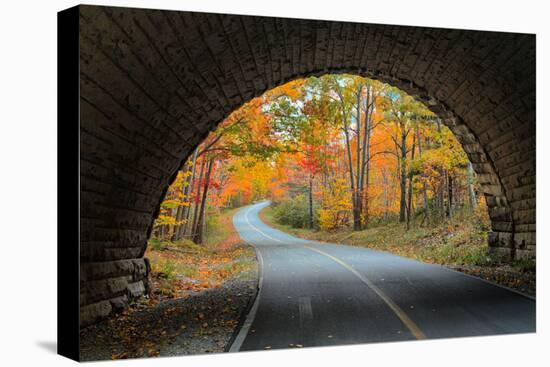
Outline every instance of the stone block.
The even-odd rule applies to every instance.
[[[109,300],[112,308],[113,313],[114,312],[119,312],[126,308],[128,305],[128,299],[127,295],[122,295],[124,296],[116,297],[114,298]]]
[[[536,242],[536,233],[534,232],[529,232],[525,233],[516,233],[514,236],[514,241],[515,247],[519,249],[523,249],[527,247],[526,246],[530,245],[534,245]]]
[[[134,270],[135,265],[133,260],[123,260],[119,261],[97,262],[85,263],[81,264],[81,282],[86,281],[96,280],[116,277],[124,275],[132,274]]]
[[[112,307],[110,301],[101,301],[96,303],[81,307],[80,308],[80,323],[81,327],[87,326],[97,322],[106,317],[112,312]]]
[[[513,233],[505,232],[490,232],[488,236],[488,242],[490,247],[505,248],[509,248],[511,244],[512,234]]]
[[[143,281],[137,281],[139,282],[129,283],[127,289],[128,289],[128,293],[130,297],[136,298],[144,294],[146,290]]]
[[[126,276],[112,278],[85,282],[81,286],[81,304],[84,305],[96,302],[102,300],[106,300],[124,294],[128,286],[128,280]]]
[[[534,260],[536,257],[536,253],[534,249],[516,249],[515,252],[515,258],[519,260]]]

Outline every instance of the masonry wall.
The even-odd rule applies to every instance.
[[[89,6],[80,6],[81,122],[81,325],[87,325],[126,305],[129,298],[146,292],[149,267],[143,256],[152,224],[163,196],[177,171],[193,149],[230,113],[247,101],[269,89],[299,77],[339,72],[353,73],[381,80],[401,88],[426,103],[450,127],[464,147],[483,186],[492,223],[489,241],[492,250],[515,258],[534,257],[535,251],[535,36],[519,34],[241,16]]]

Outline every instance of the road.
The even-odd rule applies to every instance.
[[[338,244],[328,244],[300,239],[275,229],[262,222],[257,214],[270,202],[263,202],[243,208],[235,215],[233,222],[242,239],[255,246],[260,260],[261,274],[258,295],[230,351],[237,351],[351,344],[535,332],[535,301],[509,290],[440,266],[427,264],[387,253]]]

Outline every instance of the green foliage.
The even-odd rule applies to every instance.
[[[512,265],[513,266],[523,272],[535,272],[536,270],[536,261],[532,259],[518,259],[513,262]]]
[[[213,214],[214,210],[213,210],[209,207],[206,212],[210,214],[206,216],[206,224],[205,222],[207,232],[212,232],[210,231],[214,230],[219,227],[219,215],[214,213]]]
[[[172,279],[175,277],[176,273],[176,265],[171,261],[165,260],[167,261],[162,262],[160,268],[160,273],[159,271],[160,276],[166,279]]]
[[[211,215],[207,215],[205,218],[206,222],[205,226],[204,239],[204,244],[209,245],[218,243],[222,242],[227,235],[225,227],[220,225],[220,216],[216,214]]]
[[[440,244],[427,247],[423,250],[423,256],[436,263],[458,265],[466,265],[487,266],[493,264],[494,260],[488,253],[488,247],[485,245],[479,245],[475,242],[453,243],[455,241],[442,241]]]
[[[180,239],[180,240],[173,242],[166,242],[171,246],[169,247],[173,247],[190,252],[202,252],[209,251],[203,246],[195,243],[189,239]]]
[[[163,247],[163,241],[159,239],[155,238],[151,238],[149,241],[149,245],[156,251],[160,251]]]
[[[289,143],[297,144],[302,130],[307,127],[308,121],[306,116],[302,112],[300,105],[296,102],[285,96],[283,96],[278,98],[268,105],[266,108],[272,118],[271,121],[271,125],[280,137]]]
[[[273,215],[276,221],[284,225],[290,226],[294,228],[308,228],[309,224],[309,210],[307,198],[301,194],[291,198],[284,199],[275,206],[273,210]],[[315,216],[315,210],[314,212],[314,226],[318,221],[318,217]]]
[[[274,214],[274,208],[265,215],[266,219],[275,219],[269,224],[299,237],[336,243],[342,243],[385,251],[431,263],[450,265],[490,266],[500,263],[501,259],[488,254],[487,233],[479,222],[476,216],[472,216],[467,210],[458,214],[452,221],[436,224],[432,224],[428,227],[415,226],[408,230],[401,224],[396,222],[395,218],[382,219],[368,229],[361,231],[353,231],[349,228],[337,231],[314,231],[303,229],[296,230],[281,224]],[[518,261],[511,265],[524,269],[533,269],[534,261]]]

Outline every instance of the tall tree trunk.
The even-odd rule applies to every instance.
[[[312,229],[313,229],[313,197],[312,193],[313,185],[313,175],[310,174],[309,177],[309,228]]]
[[[171,238],[171,241],[174,242],[178,240],[178,232],[180,231],[181,225],[180,223],[182,219],[183,215],[183,206],[179,204],[176,210],[176,216],[175,214],[176,223],[174,226]]]
[[[350,184],[352,195],[352,203],[353,225],[353,230],[356,230],[360,229],[360,212],[358,212],[357,197],[357,193],[355,183],[354,175],[354,171],[350,138],[349,133],[349,125],[347,109],[345,105],[344,99],[340,91],[336,90],[336,93],[338,93],[340,100],[342,116],[343,124],[343,129],[345,137],[346,150],[347,154]]]
[[[406,220],[406,197],[407,175],[407,161],[406,153],[407,155],[406,142],[406,135],[404,131],[404,127],[402,125],[401,130],[401,141],[400,152],[401,154],[400,159],[401,163],[400,182],[400,209],[399,222],[404,223]]]
[[[361,176],[362,199],[363,203],[362,207],[363,215],[364,228],[367,228],[369,223],[369,195],[370,173],[370,161],[371,157],[370,155],[372,126],[372,118],[374,107],[374,97],[372,87],[367,87],[367,93],[365,105],[365,119],[363,135],[362,169]]]
[[[453,216],[454,197],[453,192],[453,178],[451,174],[447,174],[448,181],[447,179],[448,183],[447,189],[448,187],[448,216],[450,220]]]
[[[362,228],[361,218],[362,208],[362,197],[363,193],[361,174],[362,170],[361,139],[361,130],[362,126],[361,111],[361,95],[363,86],[359,85],[357,92],[356,117],[356,138],[357,142],[356,153],[356,192],[355,196],[356,204],[355,210],[359,213],[356,215],[354,215],[354,230],[361,230]]]
[[[201,185],[203,182],[204,169],[206,164],[206,158],[203,158],[201,164],[199,177],[197,183],[197,189],[195,197],[195,203],[193,213],[193,223],[190,229],[191,229],[190,237],[194,239],[196,235],[196,231],[199,214],[199,201],[201,190]]]
[[[429,224],[429,205],[427,191],[427,185],[425,181],[423,179],[422,188],[422,193],[424,208],[424,217],[421,226],[425,221]],[[422,143],[419,126],[417,124],[416,129],[416,138],[418,150],[419,157],[422,158]]]
[[[183,207],[184,206],[180,205],[177,207],[176,214],[176,222],[171,239],[172,243],[180,239],[179,236],[180,229],[182,226],[180,223],[183,217]]]
[[[446,174],[446,170],[442,170],[442,173],[438,193],[439,193],[438,198],[438,205],[441,218],[443,220],[446,218],[445,199],[446,182],[447,182]]]
[[[383,192],[384,204],[384,219],[388,219],[389,207],[389,203],[388,184],[388,180],[386,174],[386,172],[383,168],[382,175]]]
[[[352,153],[350,140],[348,127],[346,121],[344,128],[346,147],[348,159],[348,164],[350,180],[350,184],[352,193],[352,203],[353,225],[353,231],[360,230],[360,212],[358,211],[357,198],[357,193],[355,185],[355,178],[352,157]]]
[[[210,159],[207,164],[208,168],[207,169],[207,173],[205,179],[204,188],[202,194],[201,205],[199,211],[199,218],[195,229],[193,238],[193,242],[200,244],[203,242],[203,237],[204,221],[206,202],[209,188],[209,184],[212,171],[213,159]]]
[[[409,176],[408,197],[407,210],[407,214],[406,229],[409,230],[410,228],[410,223],[412,211],[412,189],[413,177],[413,173],[412,169],[410,169]],[[411,162],[413,161],[415,157],[416,139],[416,134],[414,134],[413,137],[412,149],[411,154]]]
[[[467,170],[468,174],[468,183],[467,183],[471,210],[474,211],[477,207],[477,200],[475,191],[474,186],[474,175],[473,166],[471,162],[468,162]]]
[[[390,195],[387,185],[385,189],[385,208],[384,219],[388,219],[390,214],[390,210],[391,204]],[[387,177],[386,176],[386,186],[387,184],[388,184]]]
[[[179,233],[180,238],[185,237],[190,227],[190,222],[191,216],[190,218],[191,210],[191,194],[193,193],[194,187],[196,180],[196,170],[198,154],[198,148],[196,148],[193,155],[192,166],[191,176],[190,174],[187,189],[187,200],[189,204],[188,206],[184,208],[184,213],[183,218],[185,221],[184,225],[180,229],[180,235]]]
[[[185,219],[185,212],[188,206],[179,205],[177,209],[176,218],[176,223],[173,234],[171,238],[172,242],[180,240],[182,236],[183,226],[180,222]],[[183,184],[182,195],[182,200],[188,200],[189,194],[189,187],[191,175],[192,167],[186,163],[184,173],[188,175],[186,176]]]

